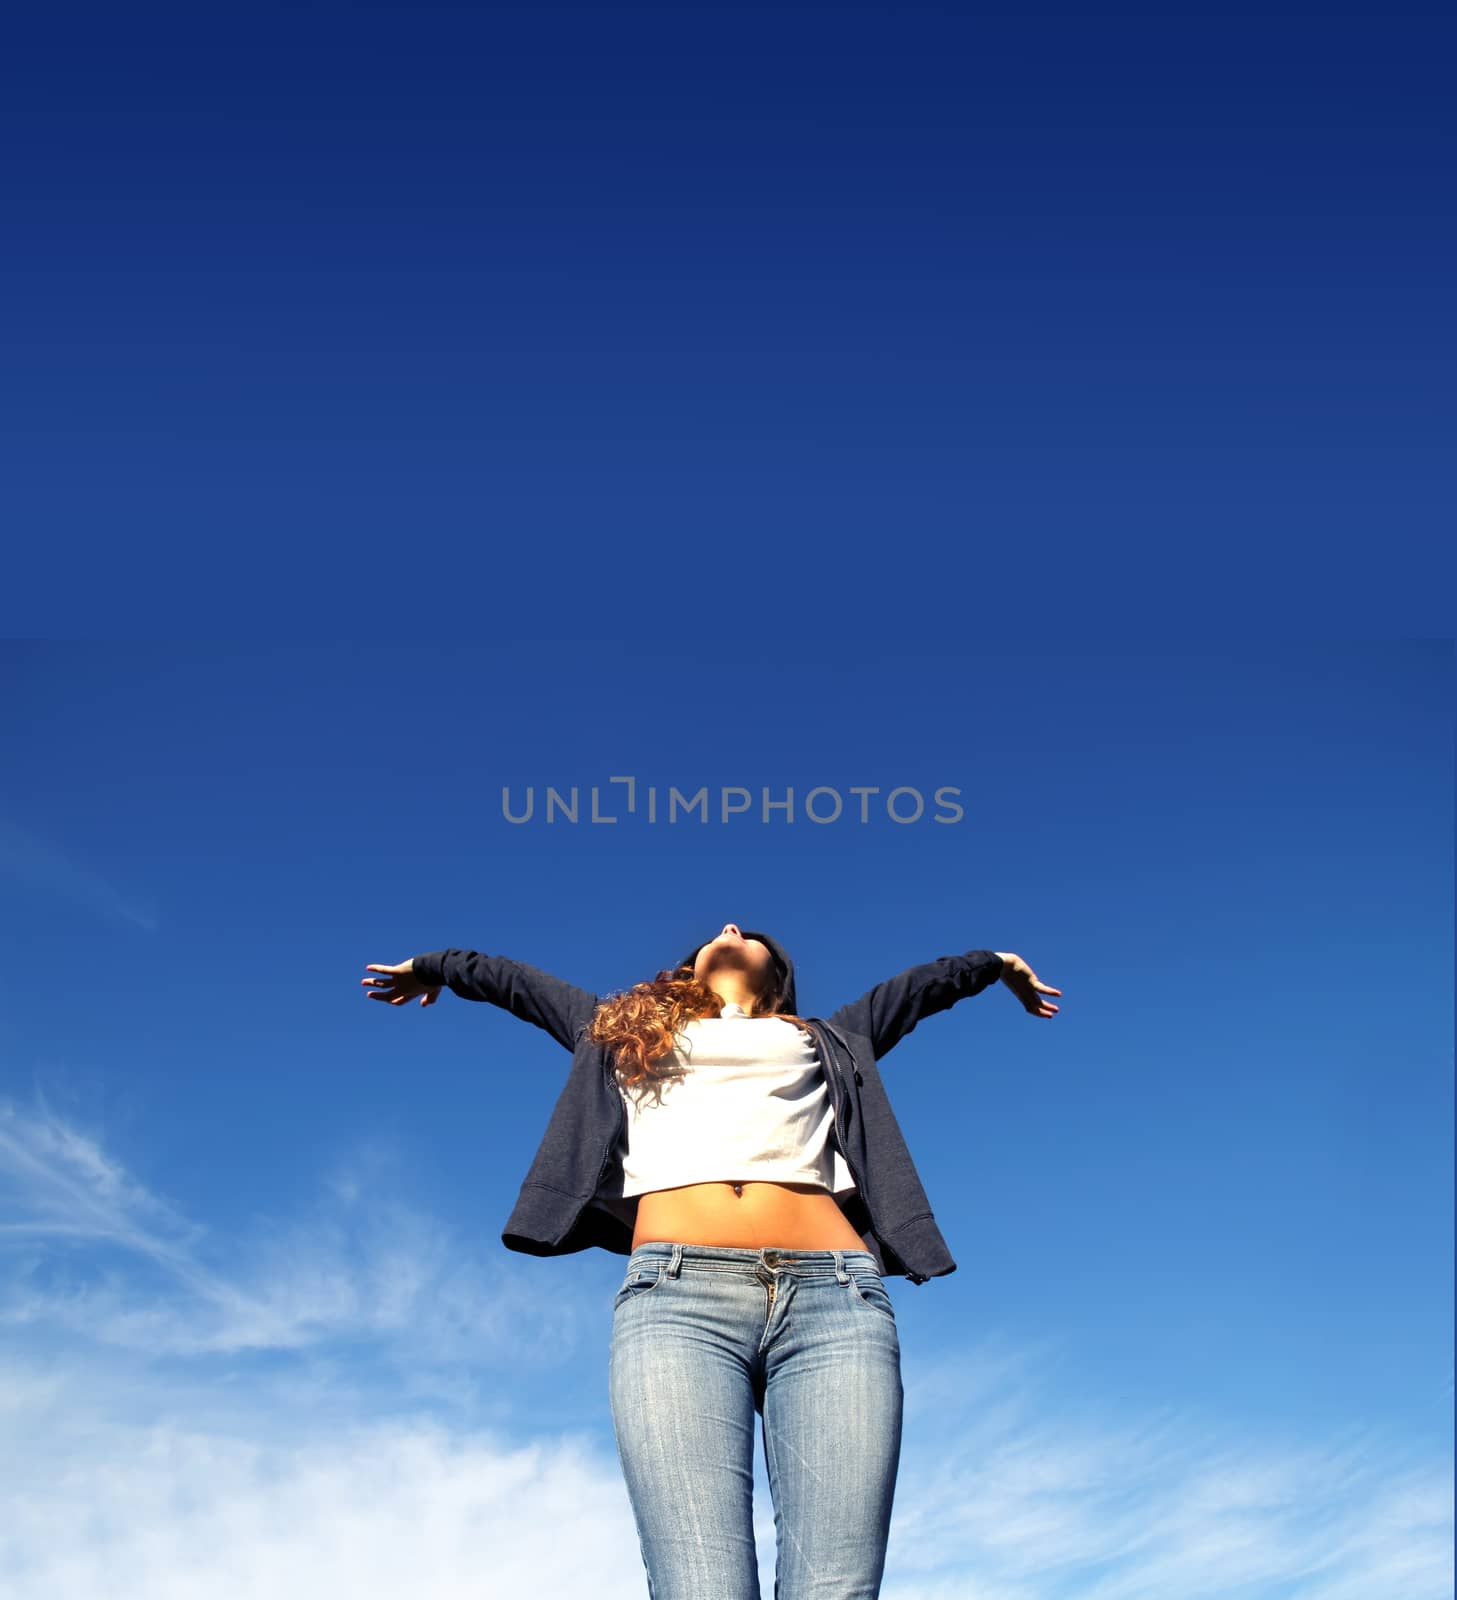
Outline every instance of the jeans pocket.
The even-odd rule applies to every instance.
[[[853,1297],[895,1322],[895,1313],[891,1297],[878,1271],[859,1268],[850,1271],[848,1286]]]
[[[664,1263],[645,1263],[630,1269],[616,1291],[613,1304],[614,1313],[630,1301],[642,1297],[656,1288],[663,1279]]]

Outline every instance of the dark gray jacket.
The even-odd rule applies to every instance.
[[[626,1134],[626,1113],[609,1050],[583,1036],[602,997],[507,956],[449,948],[414,957],[413,972],[430,987],[447,987],[460,998],[492,1003],[543,1029],[573,1054],[570,1071],[501,1237],[507,1248],[534,1255],[561,1255],[596,1246],[623,1256],[630,1255],[638,1198],[622,1196],[621,1151]],[[884,1276],[905,1276],[915,1284],[956,1270],[885,1092],[876,1063],[924,1017],[945,1010],[1000,980],[1003,962],[993,951],[973,950],[907,968],[824,1018],[805,1017],[815,1037],[835,1111],[836,1137],[857,1188],[840,1206]],[[795,1009],[792,962],[776,941],[760,934],[788,974],[786,1011]]]

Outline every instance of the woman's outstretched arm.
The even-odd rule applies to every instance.
[[[1060,1008],[1041,999],[1042,994],[1060,995],[1061,991],[1042,984],[1021,957],[1009,952],[973,950],[961,954],[944,956],[911,967],[873,986],[856,1000],[841,1007],[826,1020],[845,1031],[858,1033],[870,1040],[877,1061],[913,1029],[923,1017],[946,1010],[999,980],[1006,982],[1031,1014],[1049,1017]]]
[[[597,1008],[599,996],[526,963],[496,954],[450,948],[418,955],[396,966],[372,964],[365,970],[388,975],[383,979],[363,979],[371,997],[400,1005],[420,994],[423,1004],[435,1003],[441,988],[448,988],[460,998],[491,1003],[545,1030],[569,1051],[575,1048],[576,1034]]]

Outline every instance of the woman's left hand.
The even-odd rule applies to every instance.
[[[1021,956],[1008,952],[994,952],[1002,958],[1003,966],[1001,978],[1018,998],[1029,1013],[1036,1016],[1051,1017],[1061,1008],[1039,998],[1044,994],[1061,996],[1062,991],[1042,983]]]

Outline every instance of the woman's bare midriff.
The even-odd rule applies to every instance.
[[[865,1245],[828,1191],[809,1184],[788,1184],[744,1180],[737,1185],[728,1181],[694,1184],[650,1192],[639,1197],[632,1249],[650,1240],[746,1248],[783,1246],[807,1250],[865,1250]]]

